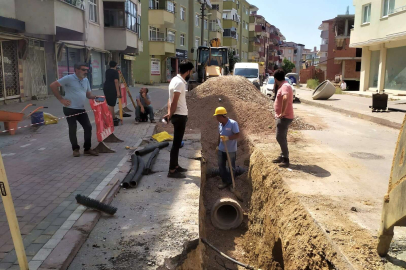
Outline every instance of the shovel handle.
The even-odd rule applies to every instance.
[[[23,113],[25,109],[26,109],[31,106],[34,106],[34,104],[29,104],[23,108],[20,113]]]
[[[233,169],[231,161],[228,150],[226,143],[223,136],[220,136],[221,140],[222,140],[225,147],[228,163],[231,175],[233,187],[234,190],[235,188],[235,181],[234,176]]]
[[[49,108],[47,107],[42,106],[35,109],[35,110],[31,112],[28,116],[30,116],[37,111],[44,108]]]

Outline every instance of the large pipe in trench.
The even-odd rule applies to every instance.
[[[236,200],[229,198],[219,198],[214,205],[211,211],[211,219],[213,226],[219,229],[223,230],[227,230],[234,229],[240,226],[243,220],[243,210],[240,204]]]

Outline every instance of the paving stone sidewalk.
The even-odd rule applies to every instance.
[[[92,193],[95,189],[117,166],[128,153],[124,146],[134,146],[139,139],[144,137],[152,125],[145,123],[134,126],[132,118],[125,118],[124,125],[116,127],[115,133],[124,143],[108,144],[118,152],[110,154],[102,154],[97,157],[83,156],[73,159],[71,147],[68,137],[68,129],[66,119],[55,125],[45,126],[30,133],[17,143],[6,146],[0,149],[2,154],[12,194],[28,260],[29,262],[45,244],[61,227],[78,206],[75,200],[75,195],[79,193],[87,196]],[[19,268],[2,202],[0,200],[0,270],[7,269],[19,269]],[[78,124],[78,136],[79,144],[83,144],[83,132]],[[93,147],[97,145],[96,136],[96,129],[93,123]]]

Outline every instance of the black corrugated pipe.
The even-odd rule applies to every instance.
[[[129,172],[123,180],[121,184],[121,187],[125,188],[129,188],[130,186],[130,182],[134,177],[138,169],[138,161],[139,157],[134,154],[132,156],[131,154],[132,167]]]
[[[140,180],[145,167],[145,164],[142,158],[140,157],[138,157],[138,169],[135,175],[130,181],[131,188],[132,187],[137,187],[138,183]]]
[[[135,154],[138,156],[142,156],[149,153],[153,151],[157,148],[161,149],[166,147],[169,146],[169,142],[162,142],[162,143],[150,145],[140,150],[135,151]]]
[[[154,163],[159,153],[160,149],[158,148],[156,148],[153,152],[148,160],[143,172],[144,175],[148,175],[151,174],[152,170],[153,163]]]

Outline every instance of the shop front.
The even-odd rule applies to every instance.
[[[188,52],[185,50],[176,49],[176,53],[175,57],[173,57],[167,58],[166,65],[166,81],[168,82],[179,73],[179,65],[182,63],[187,62],[187,58]]]
[[[132,55],[123,54],[121,58],[121,71],[128,86],[129,85],[133,86],[132,71],[132,61],[136,61],[136,57]]]
[[[11,99],[16,98],[20,98],[19,72],[18,71],[18,41],[14,40],[6,40],[0,38],[0,100]]]

